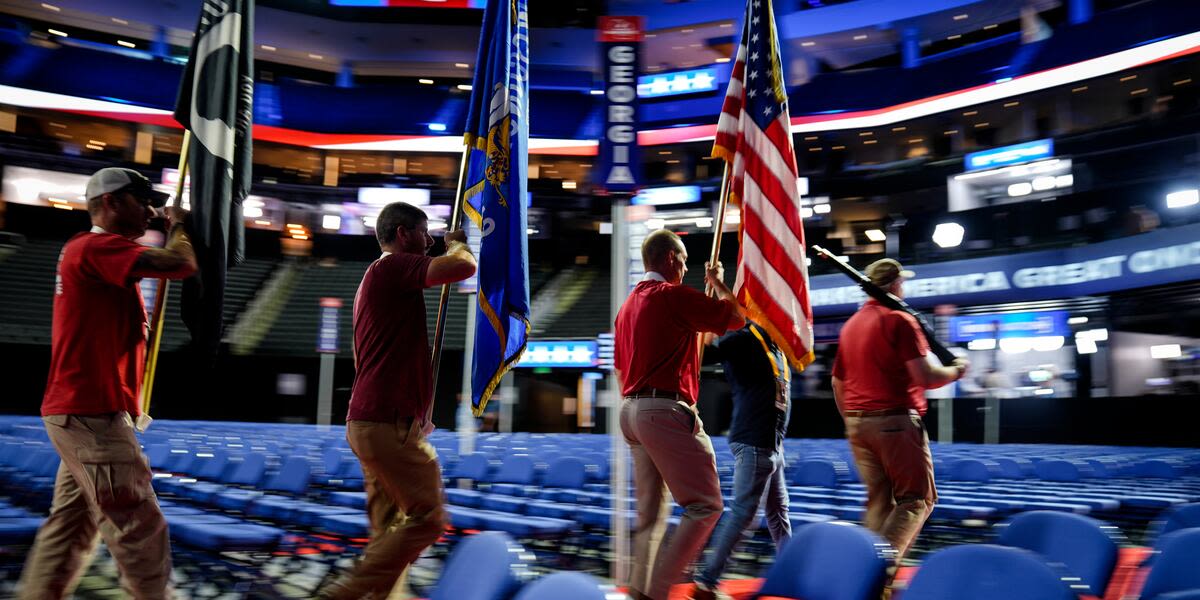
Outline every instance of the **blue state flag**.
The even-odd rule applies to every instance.
[[[472,413],[480,417],[502,376],[518,362],[525,349],[529,328],[529,306],[526,205],[528,154],[528,23],[526,0],[488,0],[483,22],[464,143],[470,148],[467,167],[464,211],[482,233],[478,272],[478,304],[472,374]]]

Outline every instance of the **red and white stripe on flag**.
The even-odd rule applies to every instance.
[[[786,97],[770,0],[748,0],[742,38],[718,125],[712,154],[730,163],[730,200],[741,207],[739,260],[734,292],[750,320],[767,330],[796,370],[801,370],[813,361],[813,316],[809,297],[805,239],[800,212],[800,199]]]

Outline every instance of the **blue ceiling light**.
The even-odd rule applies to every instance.
[[[441,132],[446,131],[447,127],[444,123],[428,123],[427,127],[431,131]]]

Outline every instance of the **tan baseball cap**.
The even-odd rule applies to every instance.
[[[866,269],[865,275],[876,285],[880,287],[885,287],[893,283],[897,278],[911,279],[916,275],[913,271],[904,269],[900,262],[890,258],[884,258],[870,264]]]

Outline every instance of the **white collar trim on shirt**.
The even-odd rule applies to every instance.
[[[667,279],[661,274],[655,271],[647,271],[644,276],[642,281],[650,281],[667,282]]]
[[[381,259],[386,257],[392,254],[392,253],[388,251],[384,251],[381,255]]]
[[[101,227],[97,225],[93,225],[91,229],[90,230],[91,233],[110,233]]]

